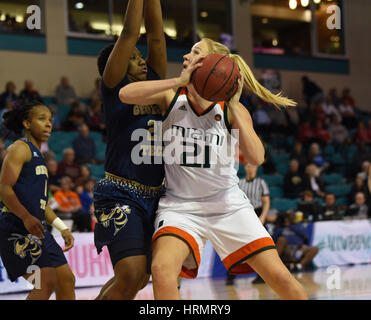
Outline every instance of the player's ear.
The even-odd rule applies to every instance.
[[[25,121],[24,119],[22,123],[24,127],[28,130],[30,129],[31,125],[30,121],[26,119]]]

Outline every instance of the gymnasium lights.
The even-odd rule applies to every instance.
[[[295,0],[290,0],[289,3],[290,10],[291,9],[293,10],[297,8],[297,1]]]
[[[289,0],[289,7],[290,9],[295,10],[297,8],[299,0]],[[300,0],[301,6],[304,7],[308,7],[308,4],[309,6],[311,0],[304,0]],[[312,0],[315,4],[320,4],[322,0]],[[329,1],[333,1],[331,0],[326,0]]]

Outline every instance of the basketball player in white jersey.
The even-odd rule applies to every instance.
[[[155,299],[180,299],[177,283],[178,275],[189,278],[196,278],[205,241],[209,239],[230,274],[244,274],[256,271],[273,290],[283,299],[308,299],[301,284],[290,273],[279,258],[273,241],[255,213],[250,202],[238,186],[237,172],[234,168],[234,155],[228,156],[227,148],[234,147],[230,133],[232,128],[238,130],[241,150],[249,163],[258,166],[264,161],[264,148],[253,128],[251,116],[247,110],[239,101],[244,84],[263,99],[276,105],[294,105],[293,101],[271,93],[258,83],[249,68],[240,56],[231,54],[225,46],[208,39],[204,39],[194,45],[190,53],[184,55],[184,69],[178,78],[155,81],[138,82],[127,85],[120,90],[120,99],[125,103],[142,105],[155,104],[159,105],[164,116],[163,124],[164,156],[167,189],[165,197],[160,199],[155,224],[155,232],[153,238],[153,253],[152,268],[153,286]],[[242,76],[237,93],[227,102],[212,103],[199,96],[190,81],[191,73],[202,64],[202,59],[209,53],[219,53],[226,54],[236,62],[239,67]]]

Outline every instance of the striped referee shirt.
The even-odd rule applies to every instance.
[[[250,201],[254,208],[254,209],[261,208],[262,206],[262,196],[269,196],[269,189],[267,183],[263,179],[259,177],[255,177],[255,178],[249,181],[246,180],[246,178],[242,179],[240,179],[239,184],[240,189],[245,193]]]

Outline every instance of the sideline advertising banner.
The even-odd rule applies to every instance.
[[[100,255],[98,255],[94,244],[94,233],[74,233],[75,243],[73,248],[65,253],[66,258],[70,267],[76,278],[76,288],[80,287],[97,286],[103,286],[113,275],[113,271],[109,254],[107,247],[104,247]],[[0,293],[10,293],[15,292],[28,291],[32,289],[32,285],[22,278],[18,278],[16,282],[12,283],[8,278],[7,273],[0,258]],[[203,252],[202,262],[199,269],[198,277],[207,277],[211,276],[215,258],[215,252],[210,242],[208,240]],[[59,245],[64,249],[64,242],[61,236],[58,234],[55,238]]]
[[[319,252],[313,261],[316,267],[321,267],[335,265],[355,264],[366,263],[371,263],[371,220],[353,220],[351,221],[332,221],[316,222],[314,225],[312,245],[319,247]]]

